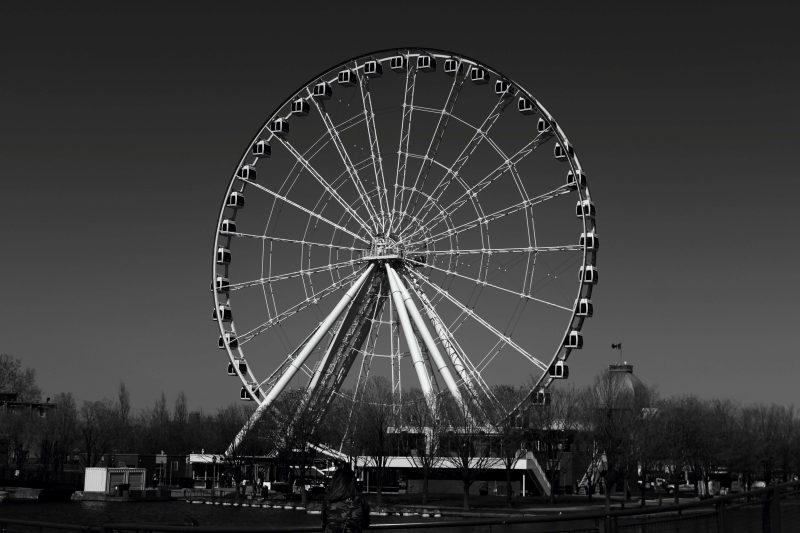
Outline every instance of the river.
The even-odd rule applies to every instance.
[[[67,524],[90,525],[100,525],[114,523],[143,523],[167,525],[206,526],[262,526],[269,527],[320,525],[320,515],[310,515],[303,511],[279,510],[246,507],[218,506],[198,504],[191,504],[181,500],[166,502],[103,502],[13,503],[5,502],[0,505],[0,518],[34,520]]]

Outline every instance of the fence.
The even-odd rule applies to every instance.
[[[792,533],[800,531],[800,483],[795,481],[740,494],[729,495],[674,505],[615,510],[610,512],[578,512],[555,516],[495,518],[475,520],[442,520],[414,523],[385,523],[372,525],[368,530],[396,532],[428,529],[446,533],[700,533]],[[256,527],[198,527],[143,524],[117,524],[102,526],[82,526],[33,521],[0,518],[0,533],[58,533],[66,531],[92,533],[157,533],[241,533],[319,532],[321,527],[270,528]]]

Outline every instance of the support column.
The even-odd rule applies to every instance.
[[[297,356],[292,361],[261,403],[251,416],[246,424],[239,432],[226,451],[226,456],[230,455],[240,444],[246,434],[252,426],[260,417],[263,412],[283,390],[336,321],[358,292],[374,268],[374,264],[371,263],[352,286],[320,325]]]
[[[432,384],[426,370],[424,359],[422,355],[403,299],[402,292],[391,266],[386,262],[387,277],[389,280],[392,296],[400,323],[410,351],[414,368],[417,374],[423,394],[428,401],[430,407],[432,404],[432,395],[433,389]]]
[[[394,270],[387,266],[387,271],[390,276],[394,276],[397,283],[401,290],[404,302],[408,312],[421,336],[425,345],[433,360],[436,368],[442,376],[450,392],[459,405],[463,405],[463,400],[457,385],[450,372],[449,368],[435,343],[410,294],[399,275]]]
[[[455,370],[462,380],[467,388],[473,396],[477,396],[473,386],[473,379],[454,344],[451,334],[435,311],[433,305],[419,286],[415,283],[415,291],[422,303],[429,320],[433,325],[437,334],[441,341],[452,363]]]

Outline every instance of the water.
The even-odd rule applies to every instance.
[[[309,526],[321,524],[320,515],[310,515],[303,511],[278,510],[258,508],[190,504],[183,501],[169,502],[74,502],[52,503],[0,503],[0,518],[34,520],[67,524],[90,525],[101,525],[113,523],[144,523],[165,525],[236,526],[257,526],[268,527]]]
[[[247,526],[271,528],[310,526],[321,526],[321,516],[309,514],[303,511],[193,504],[180,500],[165,502],[62,502],[0,503],[0,518],[29,520],[86,526],[96,526],[127,523],[187,526]],[[379,517],[372,514],[371,523],[392,523],[396,524],[430,520],[418,517]]]

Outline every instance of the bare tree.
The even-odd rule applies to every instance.
[[[41,392],[36,382],[35,371],[29,368],[23,368],[21,360],[7,354],[0,354],[0,393],[11,393],[16,394],[16,401],[25,402],[39,402],[41,397]]]
[[[3,461],[6,462],[11,454],[11,461],[17,470],[22,471],[32,449],[35,451],[42,424],[37,415],[32,409],[21,406],[14,408],[0,408],[0,442],[8,446],[4,453]],[[14,402],[39,402],[41,394],[35,378],[35,370],[23,367],[21,361],[7,354],[0,354],[0,393],[9,394],[4,400]]]
[[[221,467],[226,474],[231,476],[234,486],[234,494],[237,500],[241,495],[242,481],[246,479],[248,465],[253,471],[254,457],[258,455],[266,455],[272,451],[274,442],[270,426],[272,421],[269,416],[263,416],[255,423],[251,422],[250,417],[252,410],[251,406],[233,405],[226,408],[220,409],[214,418],[214,423],[220,433],[214,449],[223,450],[227,449],[227,453],[222,457]],[[233,442],[236,435],[245,426],[247,430],[245,436],[236,446],[228,446]]]
[[[505,468],[506,480],[506,505],[511,508],[512,502],[512,490],[511,471],[519,460],[526,456],[527,450],[525,445],[531,436],[528,424],[524,422],[528,414],[515,410],[525,398],[526,394],[525,389],[508,385],[498,385],[493,391],[498,403],[499,412],[494,414],[495,429],[500,441],[500,458]],[[506,415],[512,412],[512,416]]]
[[[760,405],[755,407],[757,413],[759,440],[762,444],[759,456],[760,468],[764,481],[768,483],[782,479],[786,480],[791,464],[791,448],[794,414],[793,407],[786,407],[773,404],[769,406]]]
[[[674,398],[669,404],[668,431],[672,441],[672,454],[676,460],[676,470],[674,476],[676,499],[680,481],[684,471],[690,471],[695,479],[705,479],[704,466],[710,465],[712,453],[708,427],[709,416],[706,404],[693,395]]]
[[[352,431],[349,426],[351,419],[351,413],[355,411],[350,401],[343,398],[353,398],[353,390],[342,390],[340,394],[335,395],[331,404],[320,420],[316,433],[317,442],[346,457],[351,464],[353,463],[353,456],[358,453]]]
[[[572,450],[574,437],[580,428],[580,419],[582,407],[582,403],[580,391],[573,387],[555,389],[551,391],[550,402],[546,404],[531,405],[527,411],[530,433],[526,436],[532,441],[536,441],[534,448],[534,455],[543,469],[551,488],[549,499],[553,501],[556,490],[560,485],[560,478],[561,466],[566,453]]]
[[[119,420],[123,427],[128,427],[130,420],[130,395],[124,382],[120,382],[119,386],[117,403]]]
[[[306,488],[308,472],[313,465],[317,455],[316,447],[319,428],[316,414],[307,410],[297,411],[297,406],[302,404],[302,399],[305,393],[304,389],[294,389],[284,393],[282,399],[275,405],[281,421],[279,425],[283,428],[278,449],[278,453],[285,465],[289,467],[290,479],[298,483],[302,504],[307,504],[308,496]]]
[[[632,453],[632,439],[636,421],[641,419],[642,408],[649,402],[647,395],[636,389],[631,390],[625,380],[621,379],[612,370],[607,370],[596,377],[594,385],[584,397],[583,421],[591,431],[599,452],[604,454],[606,459],[605,468],[601,473],[605,489],[606,510],[610,510],[610,494],[612,486],[621,479],[625,493],[630,494],[627,483],[635,466],[635,459]]]
[[[56,407],[48,411],[44,423],[44,429],[41,441],[40,461],[43,467],[55,473],[62,472],[68,457],[78,442],[79,437],[78,426],[78,412],[74,398],[71,393],[57,393],[52,400]]]
[[[430,409],[430,404],[420,389],[412,389],[405,396],[402,408],[402,425],[397,430],[396,438],[399,449],[396,455],[405,455],[422,474],[422,505],[426,504],[429,492],[429,478],[432,471],[440,465],[444,459],[441,454],[441,443],[446,423],[438,413],[442,410],[441,401],[435,400],[434,412]]]
[[[141,430],[141,445],[143,450],[149,453],[158,453],[162,451],[166,451],[173,452],[178,451],[170,449],[170,415],[167,406],[166,396],[162,390],[160,395],[156,400],[152,408],[145,410],[140,414],[138,424]]]
[[[191,435],[187,433],[189,416],[188,403],[184,391],[179,391],[175,401],[172,417],[170,422],[169,441],[169,447],[171,451],[181,453],[186,453],[190,451],[191,446],[190,441]]]
[[[761,437],[759,429],[760,423],[758,410],[751,405],[742,409],[740,414],[739,429],[740,438],[736,440],[740,445],[739,451],[736,455],[736,461],[737,469],[742,475],[745,487],[749,488],[759,473],[760,463],[759,458],[762,453],[760,448],[765,444],[761,441]]]
[[[389,433],[390,428],[394,427],[398,418],[393,410],[391,385],[386,378],[379,376],[369,380],[365,388],[357,422],[357,430],[355,434],[359,448],[366,459],[366,466],[373,468],[375,473],[376,489],[376,504],[381,506],[384,476],[387,463],[394,451]]]
[[[789,468],[789,472],[800,472],[800,420],[796,414],[792,421],[792,426],[789,437],[789,441],[787,445],[790,450],[788,460]]]
[[[648,482],[650,475],[657,467],[664,456],[664,448],[663,444],[668,435],[663,433],[662,414],[658,408],[645,408],[639,411],[639,417],[632,419],[632,432],[629,441],[629,454],[631,458],[630,464],[634,466],[633,470],[628,472],[630,476],[636,475],[636,464],[640,469],[640,505],[644,506],[646,502],[646,495]],[[654,400],[647,404],[655,405]]]
[[[10,455],[11,463],[15,469],[22,473],[32,450],[34,450],[39,437],[41,420],[35,412],[26,408],[9,410],[5,409],[0,410],[0,437],[4,437],[8,440],[4,444],[8,444],[5,460]]]
[[[116,409],[110,401],[100,401],[84,402],[80,410],[78,424],[86,468],[97,466],[103,456],[112,450],[119,436],[118,431],[119,426]]]
[[[705,425],[708,432],[713,461],[713,466],[727,469],[730,472],[734,471],[733,462],[736,452],[736,448],[740,445],[736,442],[739,429],[739,420],[741,411],[738,406],[729,400],[710,400],[707,408],[708,418]]]
[[[463,506],[464,510],[469,510],[469,489],[478,476],[489,468],[499,463],[500,459],[492,455],[490,436],[487,431],[488,427],[471,411],[466,403],[460,405],[453,402],[447,402],[447,409],[442,410],[447,413],[449,423],[442,446],[443,453],[459,475],[462,484],[463,500]]]

